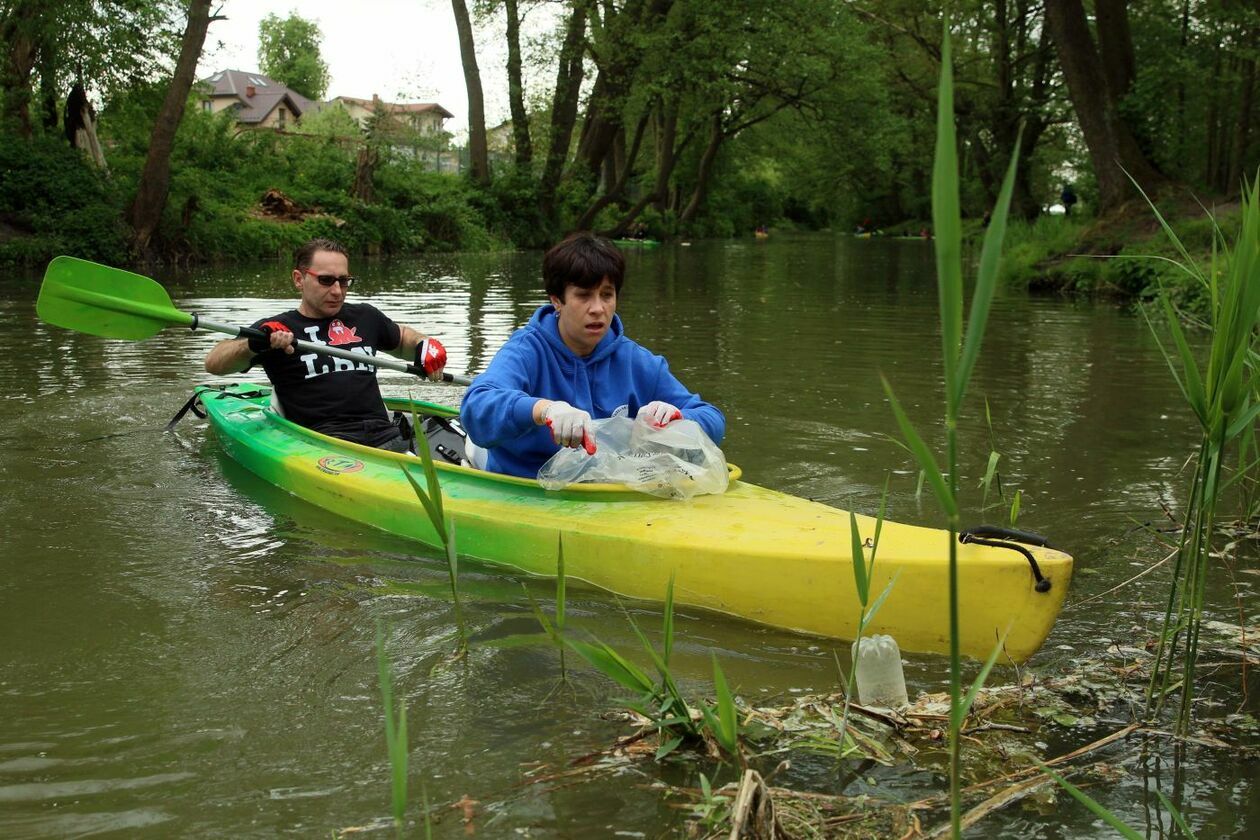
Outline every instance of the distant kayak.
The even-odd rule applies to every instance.
[[[658,240],[650,239],[617,239],[612,241],[619,247],[624,248],[653,248],[657,247],[662,243]]]

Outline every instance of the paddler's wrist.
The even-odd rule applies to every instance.
[[[540,426],[545,424],[546,420],[546,411],[552,405],[552,400],[540,399],[534,403],[531,414],[533,423]]]

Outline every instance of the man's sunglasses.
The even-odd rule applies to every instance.
[[[303,269],[303,272],[314,277],[321,286],[330,287],[335,283],[340,284],[343,289],[348,288],[353,284],[356,278],[352,276],[339,276],[323,274],[318,274],[308,269]]]

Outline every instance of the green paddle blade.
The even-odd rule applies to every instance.
[[[37,314],[45,323],[108,338],[138,340],[148,338],[169,325],[192,326],[195,317],[174,307],[166,290],[154,280],[134,273],[67,256],[59,256],[51,261],[46,271],[36,305]]]

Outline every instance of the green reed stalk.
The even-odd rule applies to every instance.
[[[1202,433],[1161,634],[1147,692],[1147,716],[1158,714],[1167,695],[1176,688],[1171,678],[1179,670],[1181,694],[1176,729],[1182,736],[1189,731],[1193,710],[1199,637],[1203,619],[1208,567],[1212,556],[1219,503],[1226,490],[1235,483],[1253,487],[1257,477],[1257,462],[1249,460],[1254,444],[1257,418],[1260,414],[1260,376],[1257,371],[1257,329],[1260,325],[1260,203],[1255,182],[1244,187],[1240,228],[1233,252],[1221,242],[1227,266],[1221,270],[1215,250],[1207,273],[1201,269],[1148,197],[1150,207],[1184,260],[1177,264],[1208,291],[1211,339],[1206,366],[1202,369],[1189,346],[1178,315],[1166,293],[1160,301],[1166,328],[1172,339],[1173,351],[1166,349],[1152,323],[1152,332],[1187,403],[1199,423]],[[1239,469],[1227,478],[1224,465],[1230,449],[1237,445]]]
[[[415,408],[414,398],[411,402],[411,413],[416,453],[421,461],[427,489],[422,487],[411,473],[406,464],[402,465],[402,471],[425,511],[444,549],[460,640],[459,653],[463,654],[467,647],[467,632],[463,617],[458,585],[458,555],[456,549],[455,522],[445,514],[443,495],[434,462]]]
[[[565,629],[566,619],[566,606],[567,592],[566,575],[562,533],[558,538],[556,601],[555,625],[557,646],[559,650],[561,677],[562,681],[567,679],[565,656],[565,646],[561,640]]]
[[[996,286],[1020,143],[1018,139],[983,241],[969,316],[964,325],[964,293],[962,263],[962,234],[949,24],[946,17],[942,44],[941,73],[938,94],[937,134],[932,183],[932,207],[946,398],[945,405],[946,470],[941,469],[932,453],[906,415],[886,378],[883,384],[905,442],[914,455],[947,518],[950,646],[950,773],[951,828],[954,838],[961,837],[961,728],[969,704],[962,695],[958,602],[957,535],[961,524],[958,500],[958,419],[974,367],[978,359]],[[974,699],[977,684],[967,698]],[[979,681],[988,674],[985,668]]]
[[[391,666],[385,651],[384,631],[378,623],[376,639],[378,678],[385,714],[385,729],[388,754],[391,766],[391,807],[395,829],[398,836],[402,838],[407,800],[407,783],[408,763],[406,706],[400,702],[396,713],[393,695],[393,683]],[[428,820],[426,808],[426,826]]]
[[[840,737],[840,759],[847,755],[845,747],[852,701],[855,690],[856,673],[863,634],[867,625],[878,611],[890,593],[896,580],[895,574],[872,604],[869,604],[870,587],[887,505],[890,477],[886,477],[871,545],[869,562],[865,558],[865,554],[855,515],[850,512],[851,553],[855,586],[860,605],[859,616],[852,653],[851,666],[846,679],[845,700],[839,727]]]

